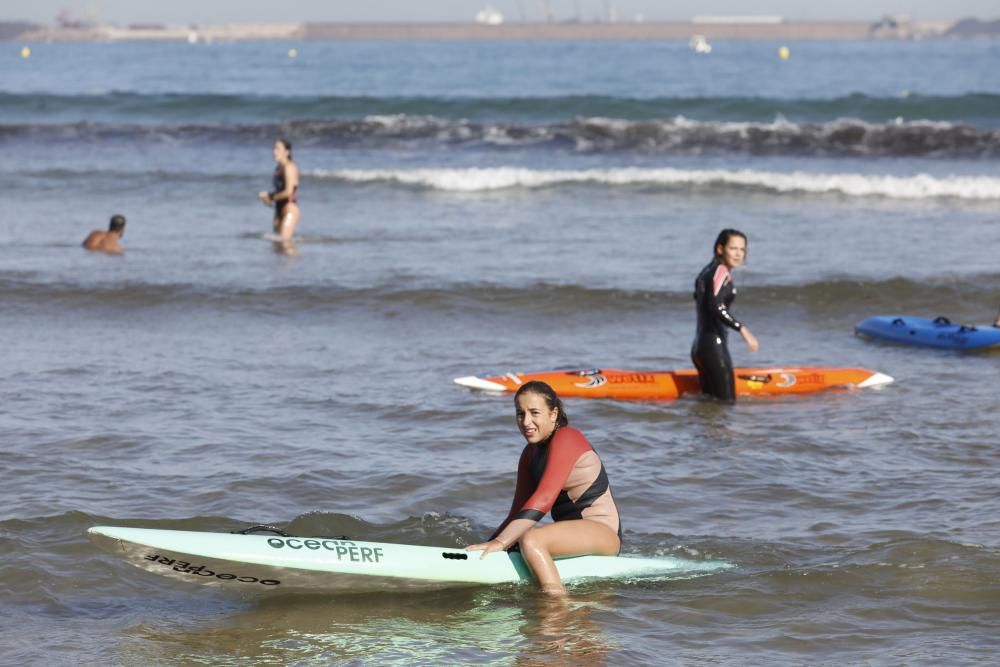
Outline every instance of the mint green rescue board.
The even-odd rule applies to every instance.
[[[480,560],[481,553],[452,548],[419,546],[314,537],[233,534],[100,526],[88,529],[89,537],[98,547],[146,571],[184,581],[212,585],[248,594],[287,593],[327,594],[439,589],[456,586],[507,584],[533,580],[519,553],[494,553]],[[670,557],[644,558],[628,556],[583,556],[556,560],[562,579],[567,582],[584,579],[683,578],[724,570],[735,566],[725,561],[693,560]]]

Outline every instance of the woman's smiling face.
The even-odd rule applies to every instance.
[[[518,427],[527,442],[536,444],[546,441],[555,430],[559,412],[558,408],[550,408],[542,395],[529,391],[517,397],[516,406],[516,418]]]

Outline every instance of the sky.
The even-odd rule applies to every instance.
[[[842,0],[835,3],[814,2],[810,0],[603,0],[364,0],[360,2],[341,0],[33,0],[29,2],[0,2],[0,20],[52,24],[61,10],[67,10],[76,18],[119,24],[154,22],[171,24],[272,23],[294,23],[310,21],[471,21],[479,10],[489,5],[502,13],[507,21],[545,21],[547,4],[556,20],[581,19],[588,22],[606,16],[610,5],[620,21],[631,21],[640,16],[646,20],[688,20],[695,15],[762,16],[781,16],[788,20],[876,20],[885,14],[905,15],[917,20],[945,20],[972,17],[988,20],[1000,19],[1000,2],[993,0]]]

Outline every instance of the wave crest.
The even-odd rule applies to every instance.
[[[155,143],[196,142],[245,143],[279,135],[312,149],[358,145],[375,149],[417,144],[481,147],[499,149],[528,146],[589,153],[628,152],[697,155],[726,154],[820,156],[966,158],[1000,158],[1000,131],[941,121],[905,121],[899,118],[881,124],[848,118],[819,123],[793,123],[780,116],[770,122],[698,121],[682,116],[657,120],[630,120],[612,117],[581,117],[565,122],[534,124],[519,122],[478,122],[427,115],[379,114],[355,119],[317,119],[258,124],[126,124],[83,122],[38,124],[34,123],[0,124],[0,141],[69,141],[84,142],[114,140]]]
[[[352,183],[397,183],[405,186],[457,192],[480,192],[516,188],[530,189],[588,184],[616,187],[646,186],[667,189],[742,189],[780,194],[793,193],[916,200],[942,198],[981,201],[1000,199],[1000,178],[981,176],[958,176],[940,177],[923,174],[912,176],[888,176],[848,173],[777,172],[752,170],[690,170],[671,168],[637,168],[562,170],[540,170],[511,167],[489,168],[386,170],[317,170],[310,173],[314,177]]]

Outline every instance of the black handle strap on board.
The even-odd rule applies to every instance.
[[[258,524],[239,530],[229,531],[233,534],[239,534],[248,535],[264,533],[270,533],[285,537],[290,537],[291,535],[274,526]]]
[[[933,321],[934,324],[939,325],[951,325],[952,323],[947,317],[941,316],[937,316]],[[978,329],[973,325],[959,325],[958,333],[974,332]]]
[[[283,537],[312,537],[318,539],[327,539],[345,541],[351,541],[351,538],[345,535],[333,536],[322,535],[318,536],[314,535],[308,536],[297,536],[286,532],[274,526],[262,524],[257,524],[241,530],[234,530],[229,532],[233,534],[254,535],[264,533],[274,534]]]

